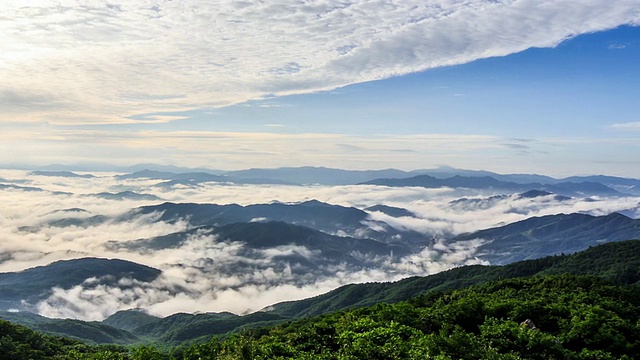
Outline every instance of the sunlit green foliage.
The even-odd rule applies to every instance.
[[[176,348],[171,356],[152,346],[140,346],[128,349],[115,346],[101,347],[90,346],[71,340],[42,335],[23,327],[0,321],[0,353],[4,359],[134,360],[165,360],[170,358],[191,360],[224,359],[379,359],[505,359],[636,359],[640,352],[640,288],[636,286],[621,286],[593,276],[555,275],[502,280],[460,290],[427,293],[405,302],[378,305],[290,322],[274,327],[252,330],[223,339],[215,338],[208,342]]]
[[[224,338],[214,338],[206,342],[177,346],[170,351],[169,341],[129,348],[117,346],[91,346],[72,340],[39,334],[23,327],[0,320],[0,359],[139,360],[187,359],[192,360],[223,359],[333,359],[340,360],[363,359],[496,359],[501,360],[536,359],[640,359],[640,288],[638,284],[638,256],[640,242],[628,242],[590,249],[580,254],[523,262],[503,267],[475,267],[444,273],[440,277],[451,277],[452,281],[474,281],[477,285],[462,289],[437,287],[403,302],[381,303],[372,306],[340,311],[297,320],[285,320],[276,326],[270,326],[267,317],[263,328],[251,328]],[[173,330],[171,340],[190,338],[182,333],[205,334],[213,323],[204,322],[190,327],[191,322]],[[533,273],[537,276],[491,280],[485,274],[500,275],[506,271],[522,274]],[[402,283],[395,291],[405,292],[421,278]],[[571,272],[587,275],[540,275],[542,271],[551,274],[558,272]],[[236,316],[221,314],[221,324],[234,320]],[[173,320],[192,319],[194,315],[178,315]],[[214,331],[222,331],[233,326],[222,326]],[[340,295],[353,294],[354,289]]]
[[[384,304],[302,320],[260,331],[234,336],[224,341],[215,339],[208,343],[194,345],[182,352],[184,359],[471,359],[635,359],[640,353],[640,288],[633,286],[618,286],[596,277],[557,275],[505,280],[461,290],[419,296],[407,302]],[[530,324],[521,324],[529,318]]]
[[[71,360],[92,359],[110,360],[127,359],[127,349],[113,345],[91,346],[87,345],[75,340],[44,335],[33,331],[23,326],[12,324],[4,320],[0,320],[0,359],[13,359],[17,360],[28,359],[38,360],[39,359],[67,359]]]

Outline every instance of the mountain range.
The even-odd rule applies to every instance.
[[[112,243],[131,249],[146,247],[150,249],[158,249],[179,245],[190,236],[199,233],[203,235],[214,235],[229,241],[239,241],[251,246],[276,246],[288,244],[306,246],[313,251],[317,250],[324,254],[329,244],[343,244],[343,248],[336,248],[335,253],[345,255],[353,253],[381,255],[394,253],[396,257],[418,252],[426,246],[432,246],[440,237],[408,230],[399,230],[381,221],[373,221],[365,211],[355,208],[328,204],[313,200],[294,204],[280,203],[247,205],[185,204],[167,203],[141,207],[126,214],[122,218],[131,218],[144,214],[160,214],[156,221],[173,222],[187,219],[192,227],[184,232],[126,243]],[[499,264],[563,253],[572,253],[600,243],[640,238],[640,221],[618,213],[602,216],[575,213],[571,214],[559,214],[528,218],[514,223],[450,237],[448,241],[456,242],[480,239],[485,243],[478,248],[476,256],[493,264]],[[78,226],[108,221],[107,217],[93,216],[82,218],[67,218],[51,222],[49,226]],[[401,217],[412,215],[408,210],[385,206],[375,206],[367,209]],[[538,196],[554,196],[550,193],[532,191],[517,195],[518,199]],[[503,197],[484,199],[459,199],[456,205],[470,202],[499,200]],[[364,246],[352,246],[357,242],[363,243],[368,240],[369,251],[364,251]],[[563,201],[568,198],[556,196],[556,200]],[[307,239],[323,239],[312,243]]]
[[[243,206],[235,204],[220,205],[216,204],[178,203],[167,202],[157,205],[144,206],[132,210],[123,215],[113,218],[101,215],[75,217],[71,216],[50,221],[42,225],[59,227],[74,226],[86,227],[110,221],[124,221],[133,219],[142,215],[159,214],[155,221],[173,223],[187,219],[191,228],[206,226],[216,227],[236,223],[243,223],[277,221],[310,228],[332,235],[371,239],[387,243],[398,243],[400,237],[405,244],[420,244],[425,242],[425,235],[409,230],[398,230],[381,221],[375,221],[371,219],[368,212],[355,208],[329,204],[315,200],[310,200],[300,203],[282,203],[258,204]],[[391,208],[373,208],[377,211]]]
[[[400,243],[386,243],[366,238],[358,238],[330,235],[317,230],[280,221],[234,223],[215,227],[211,226],[204,226],[185,231],[148,239],[142,239],[123,243],[115,241],[108,244],[109,248],[116,251],[125,248],[131,251],[155,251],[163,249],[179,248],[194,237],[209,238],[212,243],[224,244],[241,243],[243,247],[235,254],[245,259],[260,259],[267,252],[275,253],[268,266],[277,271],[290,271],[294,274],[303,275],[313,272],[318,277],[333,266],[345,266],[355,268],[375,268],[379,266],[377,259],[382,258],[396,259],[411,254],[411,247]],[[245,264],[238,262],[223,268],[219,267],[216,271],[225,271],[232,274],[259,268],[258,264]]]
[[[41,176],[56,177],[60,177],[81,178],[90,179],[95,177],[94,175],[88,174],[78,174],[74,172],[70,171],[49,171],[37,170],[29,173],[29,175]]]
[[[615,195],[629,194],[640,195],[640,180],[602,175],[594,176],[575,176],[562,179],[555,179],[547,176],[532,174],[501,174],[485,171],[464,170],[445,167],[428,170],[405,171],[394,169],[358,171],[315,167],[300,167],[296,168],[256,169],[242,170],[212,174],[205,172],[194,172],[178,173],[143,170],[129,174],[116,176],[117,179],[126,179],[145,178],[167,180],[157,186],[168,187],[179,184],[194,185],[204,182],[224,182],[240,184],[275,184],[304,185],[309,184],[332,185],[349,185],[356,184],[394,186],[417,186],[429,188],[445,187],[514,192],[525,192],[531,190],[546,191],[566,196]]]
[[[457,288],[493,279],[544,274],[566,266],[587,271],[586,259],[570,266],[564,262],[590,247],[612,242],[616,252],[627,252],[629,259],[616,254],[620,267],[607,266],[606,275],[627,283],[637,276],[637,248],[615,244],[628,239],[640,239],[640,203],[636,195],[638,180],[604,176],[558,179],[532,174],[502,175],[488,172],[445,168],[408,172],[397,170],[357,171],[307,167],[208,173],[205,169],[141,169],[122,175],[82,175],[62,169],[25,174],[6,172],[0,180],[0,189],[7,197],[7,207],[3,214],[5,242],[0,262],[4,269],[20,269],[58,259],[91,256],[0,275],[0,307],[3,317],[51,333],[64,334],[93,342],[129,344],[156,340],[171,344],[209,337],[246,327],[264,325],[356,307],[403,300],[422,292]],[[146,309],[157,314],[222,309],[236,312],[176,314],[162,318],[146,314]],[[336,291],[301,301],[278,302],[317,294],[332,289]],[[102,321],[54,320],[44,316],[106,320]],[[596,265],[601,258],[587,250]],[[604,255],[610,248],[597,246]],[[381,282],[405,278],[395,283]],[[299,203],[288,199],[306,199]]]
[[[186,221],[188,225],[185,230],[159,236],[123,241],[115,239],[102,245],[113,253],[125,251],[141,254],[169,249],[185,249],[190,247],[190,241],[198,240],[198,247],[232,249],[236,260],[197,265],[201,271],[214,271],[227,275],[250,273],[256,269],[285,271],[292,276],[288,281],[301,285],[311,280],[306,274],[329,276],[336,267],[343,266],[352,271],[367,269],[380,269],[390,271],[403,264],[418,261],[437,261],[439,257],[452,255],[459,246],[472,246],[469,258],[494,264],[506,264],[516,261],[579,251],[598,244],[629,239],[640,239],[640,221],[618,213],[602,216],[574,213],[531,217],[517,222],[458,235],[437,236],[392,226],[380,220],[373,221],[369,212],[377,212],[412,220],[412,213],[405,209],[381,205],[369,207],[367,211],[312,200],[300,203],[276,203],[241,206],[236,204],[225,205],[185,203],[165,203],[137,208],[115,218],[101,215],[90,215],[85,212],[67,211],[68,217],[58,218],[40,226],[51,227],[87,227],[122,221],[132,221],[141,216],[152,216],[153,221],[171,224]],[[453,205],[458,206],[471,202],[478,207],[477,201],[493,202],[503,200],[502,196],[481,199],[460,199]],[[555,197],[547,192],[532,191],[515,196],[519,199]],[[566,201],[565,197],[555,196],[557,201]],[[22,231],[37,231],[32,228],[21,228]]]
[[[464,188],[469,189],[514,192],[524,192],[533,190],[549,192],[565,196],[622,195],[617,191],[601,183],[595,182],[559,182],[551,184],[533,183],[519,183],[507,181],[501,181],[489,176],[481,177],[469,177],[457,175],[452,177],[442,179],[427,175],[419,175],[408,178],[395,178],[377,179],[362,183],[364,185],[379,185],[397,187],[406,187],[411,186],[415,187],[436,188],[446,187],[453,188]]]
[[[274,324],[299,318],[327,314],[337,311],[381,303],[392,303],[406,300],[421,294],[463,288],[499,279],[556,274],[592,275],[599,276],[619,284],[631,284],[640,285],[640,240],[618,242],[596,246],[572,255],[561,255],[517,262],[503,266],[466,266],[424,277],[413,277],[391,283],[376,283],[347,285],[322,295],[307,299],[276,304],[262,311],[243,316],[228,313],[178,314],[163,318],[149,315],[140,310],[128,310],[118,312],[101,322],[86,322],[74,320],[50,319],[27,312],[0,312],[0,317],[46,333],[76,338],[91,342],[104,343],[131,343],[149,341],[157,341],[167,344],[176,344],[191,340],[200,340],[250,326],[256,327]],[[152,270],[134,267],[128,264],[119,264],[128,269],[138,269],[130,275],[142,277],[153,277],[156,273]],[[15,279],[49,270],[45,267],[9,275]],[[53,269],[79,264],[76,261],[54,263],[49,266]],[[88,259],[83,262],[96,262],[100,259]],[[102,260],[105,265],[115,260]],[[59,281],[69,281],[63,278]]]
[[[290,167],[267,169],[253,169],[226,171],[200,168],[196,169],[150,164],[141,164],[129,167],[102,166],[94,169],[105,171],[117,171],[127,173],[114,177],[119,180],[132,179],[149,179],[166,180],[157,186],[168,187],[180,184],[185,185],[196,185],[203,182],[216,182],[242,184],[273,184],[306,185],[310,184],[331,185],[372,184],[391,186],[451,187],[456,188],[461,187],[475,189],[496,189],[514,191],[542,190],[568,196],[579,194],[599,195],[620,193],[625,194],[640,195],[640,180],[636,179],[602,175],[575,176],[559,179],[537,174],[499,174],[491,171],[457,169],[444,166],[432,169],[424,169],[409,171],[395,169],[373,170],[348,170],[320,167]],[[32,172],[33,175],[92,178],[91,174],[80,175],[69,170],[78,168],[85,171],[92,168],[85,166],[77,167],[50,166]]]
[[[475,239],[483,239],[488,242],[478,248],[477,256],[494,264],[507,264],[515,261],[539,258],[545,256],[564,253],[568,254],[583,250],[588,247],[604,243],[629,239],[640,239],[640,219],[632,219],[617,213],[604,216],[595,216],[584,214],[574,213],[572,214],[561,214],[530,218],[500,227],[483,230],[457,236],[452,241],[459,241]]]
[[[143,170],[128,174],[115,176],[118,180],[143,178],[167,180],[157,186],[169,187],[178,184],[194,185],[204,182],[224,182],[240,184],[276,184],[303,185],[307,184],[336,185],[368,184],[390,186],[417,186],[431,188],[445,187],[484,190],[518,191],[523,192],[530,190],[547,191],[566,196],[591,195],[640,194],[640,180],[600,175],[596,176],[576,176],[560,179],[534,174],[501,174],[485,171],[464,170],[445,167],[428,170],[405,171],[394,169],[358,171],[316,167],[300,167],[296,168],[253,169],[224,172],[215,171],[215,174],[206,172],[194,172],[176,173],[164,171]]]

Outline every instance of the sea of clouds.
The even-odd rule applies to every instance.
[[[521,197],[515,194],[497,197],[487,194],[452,189],[398,188],[362,185],[338,186],[239,185],[215,183],[204,183],[191,186],[158,187],[159,180],[142,179],[119,181],[112,174],[102,173],[93,178],[38,176],[22,171],[1,170],[0,178],[0,195],[3,201],[0,213],[0,272],[14,272],[60,260],[88,257],[119,258],[161,269],[163,274],[150,283],[121,278],[119,285],[106,285],[93,277],[69,289],[54,288],[49,298],[32,306],[43,316],[101,320],[119,310],[141,308],[155,315],[164,316],[179,312],[212,312],[229,311],[240,314],[259,310],[278,302],[315,296],[349,283],[396,280],[410,276],[431,274],[467,264],[487,264],[475,256],[475,250],[484,240],[450,243],[446,239],[454,235],[514,222],[535,216],[577,212],[600,215],[621,211],[636,218],[640,216],[638,197],[585,198],[557,199],[553,195],[533,198]],[[154,250],[113,245],[189,230],[188,219],[170,223],[159,221],[161,214],[155,213],[123,218],[118,217],[140,206],[172,202],[235,204],[245,205],[276,202],[294,203],[314,199],[331,204],[364,208],[380,204],[408,209],[415,216],[393,217],[380,212],[370,212],[371,225],[383,222],[399,230],[411,230],[425,234],[425,247],[403,258],[381,257],[373,259],[375,266],[357,269],[338,262],[310,273],[297,272],[295,263],[283,261],[283,257],[294,255],[308,259],[318,256],[317,251],[293,244],[248,252],[243,242],[220,239],[205,233],[195,233],[175,248]],[[157,196],[158,200],[109,200],[95,195],[104,192],[116,193],[127,191]],[[55,221],[68,218],[89,218],[97,215],[105,216],[101,222],[54,226]],[[456,201],[463,197],[470,201]]]

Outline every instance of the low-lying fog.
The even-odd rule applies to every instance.
[[[445,236],[483,229],[542,215],[581,212],[599,216],[622,210],[636,218],[640,216],[638,197],[585,198],[557,199],[552,196],[529,198],[513,195],[500,197],[451,189],[399,188],[360,185],[336,186],[241,185],[208,183],[191,186],[157,187],[162,180],[116,180],[112,174],[101,173],[94,178],[35,176],[22,171],[2,170],[0,174],[0,194],[3,205],[0,210],[0,272],[14,272],[59,260],[86,257],[119,258],[158,268],[164,273],[152,283],[128,283],[126,287],[94,286],[91,279],[71,289],[56,289],[49,299],[36,305],[38,312],[44,316],[100,320],[119,310],[142,307],[152,314],[163,316],[178,312],[211,312],[230,311],[236,313],[256,311],[277,302],[314,296],[348,283],[397,280],[409,276],[430,274],[461,265],[483,263],[473,255],[481,240],[452,244],[447,243]],[[278,255],[294,253],[310,258],[314,252],[299,246],[283,246],[265,250],[249,258],[243,255],[243,243],[222,241],[207,235],[194,235],[177,248],[149,251],[144,249],[130,250],[105,246],[109,241],[124,242],[164,235],[189,229],[188,219],[174,223],[157,221],[160,214],[143,215],[124,221],[109,220],[90,226],[50,226],[49,222],[63,218],[102,215],[113,218],[139,206],[173,202],[232,204],[244,205],[277,202],[301,202],[314,199],[331,204],[364,208],[380,204],[407,209],[416,216],[393,217],[380,212],[370,212],[371,220],[382,221],[399,230],[413,230],[425,234],[425,244],[431,239],[432,246],[400,259],[378,258],[379,267],[354,270],[342,264],[336,264],[315,274],[299,275],[290,268],[296,265],[279,263]],[[124,191],[156,196],[157,200],[110,199],[101,193],[119,193]],[[473,201],[454,201],[464,197]]]

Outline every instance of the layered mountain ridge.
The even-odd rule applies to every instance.
[[[175,344],[194,339],[204,339],[241,328],[270,325],[293,319],[326,314],[342,310],[373,305],[379,303],[393,303],[406,300],[425,293],[464,288],[500,279],[558,274],[595,275],[619,284],[640,284],[640,240],[617,242],[593,247],[572,255],[561,255],[517,262],[503,266],[467,266],[424,277],[413,277],[391,283],[375,283],[347,285],[322,295],[304,300],[280,303],[258,312],[242,316],[229,313],[187,314],[180,313],[162,319],[135,309],[117,312],[100,323],[72,320],[50,319],[26,312],[0,312],[0,318],[23,324],[46,333],[68,336],[96,343],[129,343],[152,339],[168,344]],[[72,262],[62,262],[50,265],[56,267],[72,264]]]

